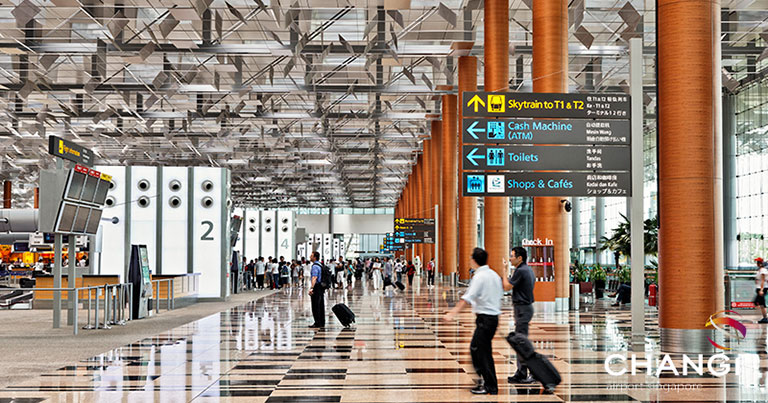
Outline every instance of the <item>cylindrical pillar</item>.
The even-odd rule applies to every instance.
[[[568,91],[568,0],[540,0],[532,2],[533,44],[533,91],[543,93],[564,93]],[[548,238],[553,241],[555,248],[555,294],[558,310],[567,310],[570,259],[567,229],[567,215],[560,197],[535,197],[534,202],[534,238]]]
[[[662,352],[699,352],[712,349],[706,336],[711,334],[711,328],[704,328],[711,315],[722,309],[723,301],[722,189],[722,162],[720,122],[721,103],[720,20],[720,1],[693,1],[659,0],[657,4],[657,42],[659,206],[660,213],[659,246],[659,321]],[[686,264],[680,265],[679,256],[685,256]]]
[[[423,155],[421,155],[417,158],[416,173],[416,213],[415,218],[424,218],[423,207],[424,192],[423,191]],[[420,244],[415,244],[415,255],[420,257],[420,260],[423,255],[423,244],[419,243]]]
[[[433,120],[430,127],[431,135],[431,148],[432,152],[431,167],[432,172],[431,197],[431,201],[432,217],[438,219],[438,243],[434,249],[434,257],[436,258],[438,266],[436,270],[442,273],[442,246],[444,243],[444,228],[442,218],[434,216],[434,205],[441,205],[442,187],[441,188],[442,176],[440,168],[442,155],[441,151],[442,143],[442,120]],[[439,208],[438,215],[441,213],[442,207]]]
[[[473,248],[478,247],[477,236],[477,198],[462,196],[463,192],[460,188],[458,192],[459,201],[458,206],[459,248],[458,260],[459,274],[460,279],[465,280],[469,279],[469,263]],[[458,69],[458,99],[462,99],[462,93],[465,91],[477,91],[477,58],[473,56],[463,56],[459,58]],[[459,155],[462,155],[463,137],[461,133],[458,134],[458,149]],[[462,179],[461,160],[459,166],[460,171],[458,177],[458,181],[457,186],[461,186]],[[458,122],[462,121],[462,109],[458,108],[459,117]]]
[[[484,12],[484,63],[485,67],[484,76],[485,91],[507,92],[509,85],[509,7],[508,0],[486,0]],[[484,202],[484,244],[489,256],[489,266],[501,275],[506,275],[508,271],[509,246],[509,199],[505,197],[485,197]]]
[[[443,269],[442,274],[449,275],[456,272],[457,260],[457,190],[458,172],[457,159],[458,153],[457,98],[456,94],[447,94],[442,96],[442,143],[441,147],[442,159],[441,167],[442,177],[442,201],[440,205],[440,214],[444,230],[442,235],[443,243],[441,260]]]
[[[34,208],[39,208],[39,187],[35,187],[34,192]]]
[[[432,177],[431,166],[431,139],[426,139],[423,143],[423,156],[422,160],[423,170],[423,206],[422,208],[424,212],[423,217],[426,218],[434,218],[432,213],[431,196]],[[422,268],[425,268],[427,263],[432,259],[434,244],[424,244],[422,260]]]
[[[7,180],[3,182],[4,187],[3,198],[3,208],[11,208],[12,192],[12,182],[8,180]]]

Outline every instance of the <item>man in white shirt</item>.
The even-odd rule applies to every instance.
[[[265,266],[264,258],[260,256],[255,264],[255,272],[258,286],[259,290],[264,288]]]
[[[471,358],[476,371],[481,378],[481,382],[470,391],[474,394],[489,394],[496,395],[498,391],[498,385],[492,353],[492,341],[498,326],[498,318],[501,313],[501,300],[503,295],[502,280],[499,275],[487,265],[488,254],[483,248],[474,248],[469,266],[476,271],[470,282],[469,287],[455,307],[446,314],[444,320],[450,321],[470,303],[476,316],[476,328],[470,346]]]
[[[756,258],[755,260],[758,269],[756,275],[756,296],[754,300],[755,305],[760,309],[762,317],[757,323],[764,324],[768,324],[768,317],[766,314],[766,293],[768,293],[768,268],[766,268],[766,264],[762,258]]]

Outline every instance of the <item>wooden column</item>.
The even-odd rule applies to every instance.
[[[509,7],[508,0],[486,0],[484,12],[484,27],[485,31],[484,40],[484,81],[485,91],[508,92],[509,72]],[[507,271],[509,254],[509,199],[505,197],[485,197],[484,218],[484,244],[489,256],[489,264],[491,268],[501,275],[506,275]]]
[[[433,120],[431,123],[431,142],[432,158],[430,162],[433,182],[432,180],[430,195],[432,208],[432,215],[434,218],[434,206],[439,205],[442,210],[441,189],[441,179],[442,177],[440,169],[441,164],[440,162],[441,158],[442,120]],[[437,258],[439,267],[436,269],[441,272],[443,263],[440,259],[442,255],[443,235],[444,229],[442,220],[438,217],[439,244],[435,246],[433,256]]]
[[[722,188],[722,159],[720,123],[721,109],[720,5],[718,1],[686,1],[658,0],[657,5],[657,42],[659,193],[660,226],[659,233],[659,322],[662,351],[693,352],[708,348],[705,324],[713,313],[723,309],[723,299]],[[685,264],[680,265],[680,256],[685,256]]]
[[[533,92],[550,93],[568,93],[568,0],[540,0],[533,2]],[[561,201],[563,197],[535,197],[534,202],[534,238],[548,238],[554,241],[555,249],[555,298],[569,298],[568,290],[570,258],[567,228],[567,214]]]
[[[458,142],[457,111],[457,96],[453,94],[442,95],[442,143],[441,147],[442,159],[441,167],[442,197],[440,216],[444,224],[443,239],[443,254],[441,259],[443,269],[442,273],[447,275],[456,272],[458,243],[457,234],[457,188],[458,174],[457,158],[458,154],[457,147]]]
[[[421,155],[417,158],[416,173],[415,171],[416,177],[415,185],[416,189],[416,209],[415,218],[424,218],[423,205],[424,194],[423,185],[423,155]],[[423,256],[423,244],[415,244],[415,256]]]
[[[34,208],[39,208],[39,187],[36,187],[34,190]]]
[[[469,263],[473,249],[478,246],[477,217],[477,197],[463,197],[462,180],[462,161],[459,161],[458,190],[458,212],[459,244],[458,263],[460,279],[465,280],[469,279]],[[458,69],[458,99],[462,99],[462,92],[467,91],[477,91],[477,58],[473,56],[463,56],[459,58]],[[458,133],[458,155],[462,156],[463,134]],[[462,109],[458,108],[458,121],[460,126],[462,119]]]
[[[4,189],[3,194],[3,208],[11,208],[12,192],[12,182],[8,180],[6,180],[3,184]]]
[[[423,149],[424,151],[422,160],[423,170],[423,190],[424,194],[423,203],[424,218],[433,218],[431,200],[432,202],[431,193],[432,182],[431,163],[431,139],[426,139],[423,143]],[[434,244],[424,244],[422,267],[426,268],[426,263],[430,261],[433,255]]]

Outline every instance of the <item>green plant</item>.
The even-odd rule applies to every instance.
[[[605,270],[598,262],[593,268],[591,272],[591,275],[592,281],[605,281],[607,275]]]
[[[618,279],[619,279],[620,283],[624,283],[629,284],[631,281],[631,269],[628,265],[618,268],[615,272]]]
[[[578,262],[575,266],[575,275],[576,281],[581,282],[588,282],[590,277],[590,268],[587,266],[583,264],[578,264]]]
[[[631,234],[630,236],[631,225],[629,219],[621,213],[622,220],[616,228],[614,228],[610,237],[602,237],[600,250],[611,250],[627,257],[631,257]],[[658,216],[644,221],[644,250],[646,255],[656,256],[658,253],[658,234],[659,222]],[[617,257],[617,267],[618,265],[618,255]]]

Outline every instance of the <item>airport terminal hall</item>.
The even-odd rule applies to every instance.
[[[251,403],[768,402],[768,0],[0,0],[0,403],[246,402]]]

